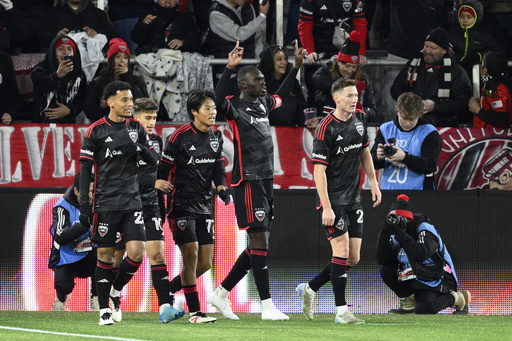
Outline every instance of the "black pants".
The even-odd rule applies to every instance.
[[[453,306],[455,302],[455,298],[448,292],[450,288],[442,291],[437,288],[430,289],[426,286],[414,279],[406,281],[398,281],[397,268],[395,264],[383,266],[380,269],[381,277],[386,285],[400,298],[404,298],[409,296],[415,294],[416,301],[415,314],[436,314],[445,308]]]
[[[91,289],[91,295],[96,296],[95,271],[97,259],[97,253],[94,248],[88,255],[79,261],[74,263],[54,267],[54,287],[59,297],[63,297],[70,294],[73,291],[75,283],[75,278],[86,278],[91,277],[92,282]]]

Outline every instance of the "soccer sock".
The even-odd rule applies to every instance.
[[[109,308],[109,296],[110,290],[112,283],[113,277],[112,268],[113,264],[106,263],[99,260],[97,260],[97,265],[95,271],[96,284],[98,296],[98,301],[100,309],[104,309]]]
[[[188,308],[189,308],[189,313],[193,313],[199,311],[200,311],[200,304],[196,285],[192,285],[190,286],[184,286],[183,289]]]
[[[269,278],[269,274],[267,266],[267,250],[251,250],[250,252],[251,254],[250,261],[254,279],[261,301],[270,298]]]
[[[346,269],[347,259],[338,257],[332,257],[331,264],[331,280],[334,294],[335,298],[335,304],[337,307],[346,305],[345,294],[347,277],[346,273]]]
[[[165,264],[160,264],[151,266],[152,282],[154,288],[157,294],[159,306],[167,303],[171,304],[171,298],[169,294],[170,290],[169,283],[170,285],[168,272]]]
[[[173,278],[169,283],[170,292],[174,294],[175,293],[182,289],[181,276],[179,273],[178,275]]]
[[[331,262],[329,262],[320,273],[315,276],[312,280],[308,282],[308,284],[311,289],[316,292],[325,284],[330,280],[331,280]]]
[[[244,277],[251,268],[251,258],[249,249],[245,249],[239,256],[229,273],[221,284],[227,291],[231,291],[236,284]]]
[[[121,291],[124,286],[128,283],[135,274],[142,262],[136,262],[132,260],[127,256],[126,256],[121,263],[119,268],[119,272],[116,279],[114,280],[113,287],[116,290]]]

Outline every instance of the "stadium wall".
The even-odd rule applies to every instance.
[[[472,312],[480,314],[510,314],[512,285],[509,262],[512,234],[510,230],[512,198],[508,192],[474,190],[470,191],[407,191],[413,211],[426,214],[440,232],[454,260],[461,287],[473,293]],[[47,260],[51,244],[49,229],[51,222],[51,208],[65,188],[0,188],[1,217],[0,264],[0,310],[49,310],[54,299],[53,272],[47,268]],[[277,306],[287,313],[300,313],[300,302],[294,290],[297,284],[309,280],[330,260],[330,249],[321,226],[319,213],[315,209],[315,190],[276,190],[275,217],[272,229],[269,262],[272,295]],[[397,305],[398,300],[380,279],[377,265],[374,259],[376,240],[382,221],[399,192],[384,191],[382,205],[372,209],[369,191],[363,191],[364,223],[365,228],[360,264],[349,271],[347,294],[347,301],[355,313],[383,313]],[[226,206],[217,198],[215,215],[216,243],[214,267],[198,281],[203,311],[212,312],[216,310],[206,304],[206,297],[222,280],[246,244],[245,232],[238,232],[233,205]],[[123,292],[123,311],[157,311],[156,296],[151,286],[150,269],[146,259],[140,270]],[[260,306],[257,293],[249,274],[232,292],[230,298],[235,312],[260,312]],[[89,279],[79,279],[67,306],[68,310],[88,310]],[[178,274],[181,268],[179,249],[175,246],[166,222],[164,226],[166,237],[166,258],[171,277]],[[334,313],[334,305],[331,288],[329,283],[316,296],[314,310],[319,313]],[[179,292],[176,297],[178,305],[184,305],[184,296]]]

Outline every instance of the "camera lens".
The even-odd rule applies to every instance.
[[[394,155],[396,153],[396,149],[389,145],[385,145],[383,148],[384,155],[389,157],[390,156]]]
[[[398,225],[400,221],[400,217],[395,214],[389,214],[386,219],[387,223],[390,225]]]

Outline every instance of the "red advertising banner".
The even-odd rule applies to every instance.
[[[79,171],[80,165],[78,159],[80,153],[81,141],[88,126],[84,125],[15,124],[0,127],[0,187],[66,187],[72,184],[74,175]],[[480,188],[487,185],[491,177],[508,168],[512,175],[512,130],[494,129],[442,128],[440,132],[443,142],[436,179],[437,189],[471,189]],[[288,189],[304,189],[314,187],[313,174],[313,166],[310,162],[314,132],[305,128],[293,127],[272,127],[274,144],[275,188]],[[229,182],[233,159],[233,137],[227,125],[220,125],[216,128],[224,134],[224,150],[227,160],[226,169]],[[157,126],[157,133],[164,139],[179,126]],[[372,144],[377,129],[372,127],[369,132]],[[361,182],[364,188],[370,188],[363,176]]]

